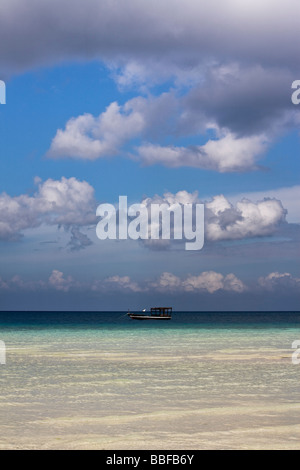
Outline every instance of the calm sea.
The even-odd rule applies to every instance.
[[[254,449],[300,449],[300,364],[292,364],[292,343],[300,338],[300,312],[217,312],[174,312],[172,320],[164,322],[131,320],[122,312],[0,312],[0,340],[5,343],[6,363],[0,365],[0,448],[7,449]]]

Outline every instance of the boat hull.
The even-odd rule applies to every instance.
[[[152,315],[134,314],[128,314],[128,315],[131,319],[138,320],[170,320],[171,318],[171,316],[164,316]]]

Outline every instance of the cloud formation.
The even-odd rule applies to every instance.
[[[59,129],[52,141],[48,156],[52,158],[57,158],[63,156],[93,160],[97,158],[110,156],[119,153],[121,147],[127,140],[136,137],[144,126],[143,117],[139,112],[131,109],[128,102],[122,109],[115,101],[109,105],[107,109],[97,117],[94,117],[90,114],[85,114],[76,118],[70,119],[66,124],[65,130]]]
[[[223,290],[240,293],[246,291],[247,289],[243,282],[231,273],[225,276],[220,273],[209,271],[193,276],[189,275],[185,279],[181,279],[173,274],[166,272],[163,273],[157,281],[151,284],[151,287],[161,292],[206,292],[213,293],[219,290]]]
[[[141,145],[137,150],[139,159],[146,165],[161,164],[168,167],[175,168],[185,166],[210,170],[214,170],[222,173],[229,172],[240,172],[258,169],[256,162],[261,154],[266,152],[268,139],[264,136],[243,137],[239,138],[228,132],[218,139],[208,140],[204,145],[198,146],[181,147],[169,146],[162,146],[150,144]]]
[[[113,61],[119,64],[157,62],[163,70],[173,73],[177,70],[192,69],[205,61],[222,59],[255,62],[259,61],[271,65],[287,66],[294,64],[298,53],[296,38],[299,32],[297,20],[300,8],[298,0],[287,0],[283,9],[281,0],[266,0],[262,2],[255,0],[240,3],[234,0],[202,2],[187,0],[184,4],[179,0],[170,0],[142,3],[138,0],[118,1],[108,1],[87,0],[83,3],[79,0],[55,0],[47,1],[29,0],[25,3],[21,0],[2,0],[0,12],[0,61],[6,69],[24,69],[39,64],[58,63],[64,60],[92,60],[96,58],[105,61]]]
[[[104,284],[106,289],[110,289],[113,290],[115,289],[124,291],[137,292],[142,292],[143,288],[140,287],[137,282],[130,280],[132,279],[128,276],[123,276],[115,275],[105,279]]]
[[[244,199],[234,206],[222,195],[213,197],[211,202],[206,202],[206,233],[208,240],[214,241],[221,240],[230,240],[257,237],[271,235],[276,232],[280,224],[285,221],[286,211],[279,200],[265,198],[264,200],[254,203],[250,200]]]
[[[129,100],[121,107],[117,102],[113,102],[97,116],[85,114],[69,119],[63,129],[58,129],[47,153],[48,157],[56,159],[67,157],[77,159],[92,160],[120,155],[125,155],[144,165],[160,164],[172,168],[185,166],[220,172],[243,172],[261,169],[259,162],[277,136],[300,123],[299,115],[290,102],[290,84],[287,78],[278,90],[284,94],[279,100],[276,87],[267,88],[267,83],[262,83],[255,94],[252,89],[253,83],[239,70],[233,75],[229,73],[225,83],[222,82],[222,75],[214,78],[217,92],[212,91],[208,76],[202,83],[183,95],[172,90],[157,96],[138,96]],[[191,137],[206,141],[203,145],[183,145],[178,143],[182,137]],[[174,143],[165,145],[166,139]]]
[[[150,282],[143,280],[138,283],[127,276],[122,276],[116,275],[100,280],[82,282],[75,279],[71,275],[65,276],[63,272],[54,268],[47,281],[23,281],[21,277],[16,275],[12,279],[4,281],[0,277],[0,290],[45,290],[52,289],[63,292],[68,292],[74,290],[90,291],[102,293],[110,292],[135,293],[155,291],[167,293],[190,292],[207,292],[211,294],[219,290],[224,290],[239,293],[246,291],[247,289],[243,282],[232,273],[225,276],[214,271],[204,272],[194,276],[189,275],[184,280],[168,272],[164,272],[157,280]]]
[[[92,61],[96,59],[105,64],[120,87],[138,88],[148,97],[139,96],[122,105],[113,102],[97,116],[86,114],[70,117],[63,129],[58,129],[53,138],[48,154],[52,158],[70,157],[90,160],[122,154],[133,156],[145,165],[160,164],[170,167],[186,166],[223,172],[256,170],[260,168],[259,162],[268,148],[281,133],[299,125],[299,116],[291,102],[290,95],[291,83],[300,72],[300,68],[297,62],[299,30],[297,21],[300,11],[299,0],[287,0],[284,10],[280,0],[251,1],[215,0],[208,2],[172,0],[142,3],[138,0],[116,1],[86,0],[84,4],[79,0],[46,0],[42,2],[35,0],[2,0],[0,7],[0,59],[3,72],[9,75],[43,65]],[[169,91],[154,99],[148,94],[153,85],[165,83]],[[179,138],[192,136],[202,141],[192,147],[181,143]]]
[[[95,200],[93,187],[85,181],[80,181],[73,177],[69,179],[63,177],[59,180],[48,179],[44,182],[38,181],[38,190],[31,196],[24,194],[12,197],[5,193],[0,194],[0,240],[12,241],[20,239],[26,229],[39,227],[43,224],[50,225],[63,226],[71,236],[68,246],[72,251],[81,249],[93,244],[88,236],[79,229],[96,224],[97,220],[96,213],[97,201]],[[169,192],[161,196],[157,195],[152,198],[147,198],[141,201],[149,210],[151,204],[166,204],[170,206],[174,204],[188,204],[204,203],[205,209],[205,241],[216,242],[223,240],[236,240],[273,235],[285,221],[287,211],[283,206],[280,200],[273,198],[267,198],[254,202],[245,198],[232,204],[224,195],[218,195],[205,202],[200,200],[197,192],[191,193],[184,190],[173,194]],[[144,240],[145,246],[154,249],[168,249],[172,240],[173,227],[171,227],[171,240]]]
[[[37,227],[44,223],[50,225],[54,225],[67,227],[78,226],[85,226],[96,222],[95,212],[96,202],[94,198],[94,189],[86,181],[80,181],[73,177],[69,178],[62,177],[60,180],[49,179],[44,182],[38,181],[38,190],[31,196],[24,194],[18,196],[12,197],[5,193],[0,194],[0,239],[5,240],[18,240],[25,229]]]
[[[197,192],[191,193],[185,191],[181,191],[175,194],[166,193],[162,196],[157,195],[152,198],[147,198],[142,201],[148,208],[152,204],[167,204],[170,206],[177,203],[182,204],[190,203],[188,204],[204,203],[205,211],[205,241],[214,242],[225,240],[235,240],[267,236],[275,234],[278,229],[285,221],[287,211],[283,206],[280,200],[273,198],[265,198],[256,202],[244,198],[233,205],[223,194],[212,197],[209,201],[203,201],[199,199]],[[151,248],[156,249],[157,240],[146,241],[145,245]],[[171,242],[163,244],[158,243],[158,249],[168,248]]]
[[[71,238],[68,244],[68,247],[69,245],[71,251],[77,251],[81,249],[83,249],[92,244],[92,242],[88,237],[87,235],[83,233],[79,230],[78,226],[72,226],[70,229],[71,234]],[[68,226],[67,229],[68,231]]]
[[[67,292],[72,288],[78,287],[78,283],[77,283],[73,280],[72,276],[67,276],[67,278],[64,278],[64,276],[62,272],[58,270],[53,270],[50,276],[48,281],[49,287],[51,287],[59,291]]]
[[[169,272],[164,272],[155,280],[144,279],[137,282],[127,275],[122,276],[116,275],[102,279],[87,281],[80,281],[69,275],[65,275],[61,270],[53,269],[48,279],[35,281],[29,280],[23,280],[19,275],[15,275],[10,279],[2,279],[0,276],[0,291],[4,292],[27,291],[48,291],[54,290],[64,293],[75,292],[94,292],[102,295],[108,293],[125,293],[132,294],[157,292],[163,294],[174,295],[187,293],[188,294],[214,294],[218,292],[226,292],[234,294],[270,292],[284,291],[286,294],[291,293],[300,292],[300,279],[288,272],[272,272],[265,276],[260,277],[249,285],[246,284],[233,273],[225,274],[211,270],[192,275],[191,274],[181,277]]]
[[[265,198],[272,198],[276,197],[276,199],[280,200],[282,204],[287,210],[287,221],[290,223],[299,223],[300,221],[299,205],[300,195],[300,185],[296,185],[289,187],[282,187],[270,190],[247,192],[230,196],[229,198],[233,204],[243,199],[248,199],[253,201],[262,200]]]
[[[264,289],[270,291],[276,291],[279,289],[296,290],[300,293],[300,278],[292,276],[293,275],[287,272],[283,273],[276,272],[272,272],[266,276],[258,278],[258,284]]]

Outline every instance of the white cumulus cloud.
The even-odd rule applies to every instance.
[[[180,278],[169,272],[164,272],[159,279],[151,284],[153,288],[161,292],[206,292],[213,293],[220,290],[223,290],[240,293],[248,290],[244,283],[233,274],[231,273],[225,276],[220,273],[213,271],[207,271],[194,276],[190,275],[183,279]]]
[[[49,285],[55,289],[59,291],[69,292],[70,288],[75,287],[75,282],[71,275],[66,277],[68,278],[64,278],[63,272],[62,272],[58,270],[53,270],[49,278]]]
[[[300,278],[295,277],[291,274],[287,272],[283,273],[276,272],[272,272],[266,276],[258,278],[258,284],[263,288],[270,291],[275,291],[278,289],[297,289],[300,293]]]
[[[162,146],[148,143],[142,145],[137,148],[137,153],[139,158],[145,165],[162,164],[168,167],[179,167],[186,166],[218,171],[222,173],[227,172],[239,172],[256,169],[258,159],[266,150],[267,142],[267,138],[263,136],[237,137],[231,133],[227,133],[221,138],[214,140],[209,140],[202,146],[183,147],[169,146]]]
[[[265,199],[255,203],[247,199],[237,202],[235,206],[230,203],[223,195],[213,197],[212,201],[205,203],[206,211],[206,236],[211,241],[248,238],[260,236],[265,236],[273,234],[281,223],[285,222],[286,211],[282,205],[281,201],[274,199]]]
[[[235,240],[272,235],[276,232],[280,225],[284,223],[287,211],[283,206],[280,200],[273,198],[266,198],[262,200],[254,202],[245,198],[233,204],[223,194],[212,197],[209,201],[200,200],[197,192],[191,193],[184,191],[180,191],[174,194],[167,192],[162,196],[156,195],[151,198],[147,198],[142,201],[148,208],[153,204],[167,204],[171,207],[175,203],[184,204],[188,203],[191,204],[203,203],[205,208],[205,215],[204,219],[205,229],[205,241],[214,242],[224,240]],[[169,247],[170,243],[162,245],[158,239],[158,249]],[[155,248],[156,240],[151,240],[151,243],[145,243],[151,248]]]
[[[43,223],[51,225],[62,225],[66,227],[77,226],[82,226],[94,223],[96,221],[95,214],[96,203],[94,197],[94,189],[90,184],[84,181],[80,181],[73,177],[69,178],[62,177],[60,180],[49,179],[44,182],[39,182],[37,191],[31,196],[24,194],[12,197],[5,193],[0,194],[0,239],[7,240],[14,240],[19,239],[25,229],[37,227]]]
[[[108,106],[106,110],[97,117],[87,114],[72,118],[66,123],[65,130],[59,129],[52,141],[48,156],[52,158],[57,158],[63,156],[93,160],[105,156],[105,157],[117,154],[120,150],[121,146],[128,140],[133,138],[141,132],[144,126],[144,123],[142,114],[131,109],[128,102],[122,109],[115,101]]]
[[[113,289],[119,289],[127,291],[136,292],[140,292],[144,290],[134,281],[128,276],[123,276],[115,275],[105,279],[104,284],[106,288]]]

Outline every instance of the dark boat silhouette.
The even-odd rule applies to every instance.
[[[172,317],[172,307],[155,307],[150,309],[150,314],[144,313],[145,312],[141,313],[134,313],[128,312],[127,314],[131,319],[138,320],[170,320]]]

